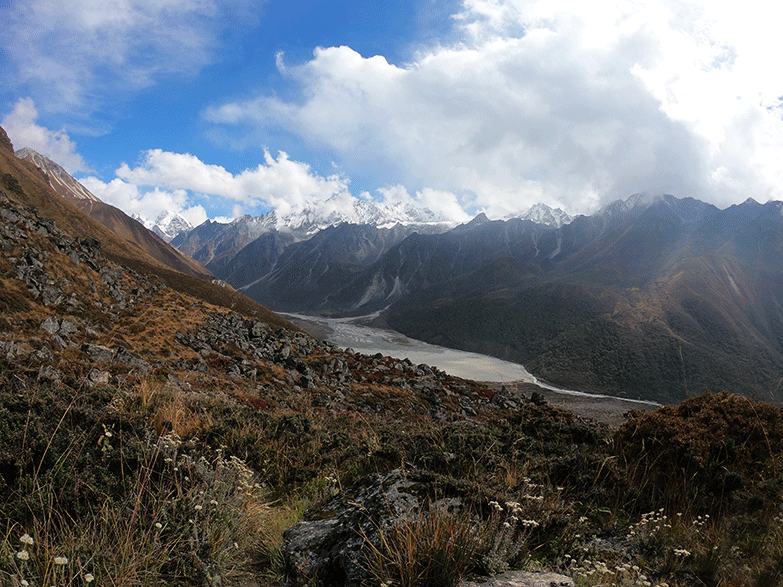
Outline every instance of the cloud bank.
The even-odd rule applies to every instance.
[[[577,212],[590,211],[607,202],[640,191],[698,197],[725,206],[751,195],[761,200],[783,197],[783,128],[779,96],[783,96],[783,78],[770,72],[770,56],[782,54],[783,38],[775,28],[770,6],[753,0],[741,4],[677,1],[600,0],[588,3],[565,0],[465,0],[455,20],[460,42],[423,49],[408,63],[394,65],[381,56],[363,56],[347,46],[316,48],[310,61],[291,65],[278,56],[278,72],[294,88],[292,100],[269,94],[226,102],[203,111],[206,120],[257,136],[283,131],[293,134],[334,155],[350,176],[371,169],[380,186],[402,184],[415,190],[430,189],[455,194],[462,209],[500,216],[521,211],[540,201]]]
[[[179,212],[195,226],[208,218],[204,206],[195,202],[217,199],[227,203],[235,218],[246,208],[278,209],[283,215],[309,201],[323,201],[335,195],[350,196],[347,177],[339,175],[323,177],[313,172],[307,164],[290,160],[286,153],[280,152],[276,159],[267,151],[264,163],[235,175],[220,166],[207,164],[191,154],[169,152],[156,149],[143,153],[139,164],[133,168],[124,162],[116,171],[116,178],[107,183],[93,176],[79,180],[97,196],[131,214],[135,213],[152,221],[164,210]]]

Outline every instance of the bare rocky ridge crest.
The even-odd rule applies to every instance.
[[[14,149],[13,145],[4,129],[0,126],[0,148],[4,149],[13,153]]]

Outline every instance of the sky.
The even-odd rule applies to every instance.
[[[195,225],[209,218],[226,221],[239,215],[294,210],[308,201],[367,199],[425,206],[448,219],[464,222],[482,211],[494,219],[519,214],[540,201],[573,214],[591,213],[610,202],[640,192],[698,198],[723,208],[751,197],[761,202],[783,199],[783,80],[778,63],[783,47],[779,30],[783,8],[767,2],[580,0],[310,0],[303,2],[268,0],[0,0],[0,122],[17,148],[30,147],[59,163],[104,201],[151,220],[164,210],[179,212]]]

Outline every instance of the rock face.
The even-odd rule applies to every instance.
[[[427,497],[427,480],[422,473],[409,473],[396,469],[382,476],[370,475],[353,487],[340,493],[317,508],[307,513],[305,519],[287,531],[283,548],[284,555],[297,584],[302,586],[314,584],[323,587],[334,587],[359,584],[370,577],[366,567],[367,542],[378,545],[380,541],[380,531],[390,527],[398,521],[408,519],[417,512]]]
[[[8,150],[13,153],[14,151],[13,145],[4,129],[0,126],[0,148]]]
[[[448,497],[430,503],[435,485],[434,477],[424,472],[397,469],[382,475],[370,475],[352,487],[343,491],[307,513],[304,519],[286,532],[282,550],[295,584],[300,586],[335,587],[351,587],[364,584],[372,577],[367,568],[368,554],[381,543],[381,533],[400,522],[413,519],[426,506],[451,510],[463,507],[463,500],[458,497]],[[513,571],[496,576],[461,582],[460,587],[574,587],[571,579],[560,574]]]

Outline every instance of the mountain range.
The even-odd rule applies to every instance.
[[[539,204],[520,217],[492,221],[482,214],[458,227],[429,212],[342,197],[281,214],[276,210],[260,217],[244,216],[226,224],[210,222],[175,235],[171,243],[200,262],[201,275],[213,274],[272,310],[338,316],[376,315],[375,323],[431,343],[493,355],[524,364],[537,377],[560,386],[670,403],[707,391],[727,390],[779,402],[783,392],[783,203],[761,204],[751,199],[723,210],[694,198],[637,194],[609,204],[593,215],[573,217]],[[104,205],[54,164],[23,150],[17,153],[35,165],[49,185],[110,227]],[[174,250],[135,221],[125,216],[145,237]],[[174,215],[163,215],[158,225],[173,224]]]
[[[226,249],[225,255],[206,264],[216,275],[272,310],[337,316],[381,314],[375,321],[412,337],[440,345],[493,355],[524,364],[534,375],[560,386],[670,403],[708,391],[729,390],[779,401],[783,370],[783,203],[761,204],[751,199],[724,210],[693,198],[637,194],[609,204],[594,215],[541,223],[547,210],[539,205],[529,217],[492,221],[482,214],[466,224],[428,234],[414,226],[383,227],[344,223],[322,229],[307,239],[265,225],[261,235],[236,252]],[[216,226],[203,225],[190,233],[190,239]]]

